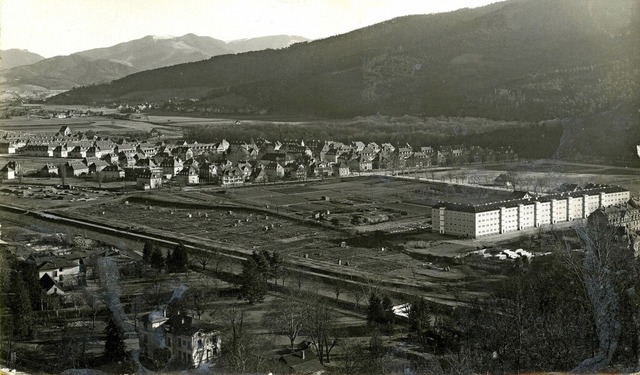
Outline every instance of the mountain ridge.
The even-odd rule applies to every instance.
[[[237,49],[243,51],[250,49],[265,48],[281,48],[287,45],[285,37],[292,41],[307,39],[293,36],[279,36],[252,38],[230,45],[224,41],[205,36],[198,36],[191,33],[178,37],[160,37],[151,35],[107,47],[96,48],[78,52],[65,56],[58,56],[34,62],[40,65],[26,64],[6,69],[1,74],[7,86],[34,85],[50,89],[70,89],[76,86],[80,86],[104,83],[120,78],[132,73],[174,65],[203,60],[217,55],[238,53]],[[81,69],[79,70],[69,69],[65,66]]]
[[[334,37],[293,45],[285,49],[216,56],[207,60],[133,74],[110,84],[75,90],[53,98],[53,102],[93,102],[144,101],[152,91],[210,87],[209,94],[197,98],[215,113],[256,111],[262,113],[296,113],[332,117],[347,117],[380,113],[389,115],[466,116],[534,121],[566,116],[589,115],[618,102],[631,100],[638,92],[638,49],[634,41],[638,33],[634,28],[638,5],[632,0],[517,0],[513,0],[484,7],[437,14],[400,17]],[[235,108],[228,103],[230,97],[238,98]]]
[[[8,69],[13,67],[32,64],[45,59],[44,57],[36,53],[34,53],[24,49],[8,49],[6,50],[0,50],[0,69]]]

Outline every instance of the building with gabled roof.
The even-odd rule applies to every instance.
[[[588,218],[588,222],[599,225],[604,227],[609,226],[621,227],[632,232],[639,231],[640,229],[640,206],[637,202],[630,200],[625,203],[606,207],[600,207],[591,213]]]
[[[89,173],[89,167],[81,161],[69,161],[64,165],[65,169],[65,172],[67,175],[78,176]]]
[[[4,180],[10,180],[15,179],[16,168],[16,164],[15,161],[11,161],[4,165],[2,169],[0,169],[0,178]]]
[[[184,168],[179,172],[175,175],[176,180],[181,184],[186,185],[194,185],[199,184],[199,170],[195,165],[191,165]]]
[[[125,176],[125,172],[119,165],[115,164],[113,165],[109,165],[103,168],[101,172],[104,179],[107,180],[116,180],[123,179]]]
[[[167,316],[167,310],[163,308],[151,312],[140,317],[141,326],[139,339],[140,343],[141,354],[150,358],[171,358],[182,364],[186,368],[197,368],[205,364],[212,364],[219,356],[221,348],[221,335],[217,328],[209,323],[197,320],[190,316],[178,312],[171,316]]]
[[[148,190],[149,189],[159,189],[162,185],[162,173],[156,172],[149,170],[145,170],[136,174],[136,185],[138,189]]]
[[[325,372],[325,367],[320,362],[315,352],[310,349],[303,349],[289,354],[285,354],[280,357],[280,361],[284,363],[288,371],[297,374],[306,374],[319,375]]]

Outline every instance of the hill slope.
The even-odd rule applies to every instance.
[[[35,63],[44,59],[45,58],[35,53],[30,52],[25,50],[17,49],[10,49],[6,50],[0,50],[0,69],[8,69],[14,67],[23,65],[27,65]]]
[[[403,17],[327,39],[297,44],[282,50],[219,56],[204,61],[135,74],[107,85],[77,89],[54,98],[53,102],[82,103],[121,101],[143,101],[161,91],[210,88],[209,93],[195,106],[214,112],[246,112],[289,113],[341,117],[379,113],[393,115],[405,114],[471,116],[505,119],[536,120],[596,113],[618,102],[631,100],[638,93],[639,55],[633,17],[637,17],[638,3],[633,0],[512,0],[486,7],[440,14]]]

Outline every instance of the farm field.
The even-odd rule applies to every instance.
[[[24,116],[0,120],[0,130],[7,131],[33,133],[54,134],[63,126],[69,126],[75,132],[85,132],[91,130],[97,134],[108,135],[121,134],[140,132],[147,132],[153,129],[157,129],[165,136],[178,137],[182,136],[182,131],[179,127],[171,126],[149,122],[144,117],[137,120],[114,119],[106,117],[91,117],[71,118],[57,119],[59,118],[48,119],[44,119],[32,116]]]
[[[436,172],[432,173],[421,174],[417,176],[449,183],[478,184],[492,184],[494,179],[502,174],[513,174],[519,182],[516,186],[516,190],[526,190],[540,192],[552,192],[564,183],[583,186],[589,183],[616,185],[629,189],[634,196],[640,195],[640,185],[638,178],[640,174],[640,168],[632,168],[579,164],[556,161],[551,163],[523,162],[507,164],[496,164],[480,166],[464,166],[454,170]]]
[[[428,206],[402,202],[402,197],[413,195],[416,187],[433,185],[420,182],[373,178],[359,178],[342,181],[249,187],[223,191],[211,189],[163,192],[140,195],[135,199],[98,200],[56,211],[76,218],[96,221],[117,227],[145,233],[161,235],[227,249],[247,254],[255,250],[279,251],[291,264],[349,277],[370,278],[402,289],[415,290],[439,298],[450,298],[450,291],[456,290],[463,295],[468,283],[477,279],[453,266],[443,270],[450,263],[439,265],[425,265],[420,257],[414,257],[404,244],[416,236],[426,237],[439,243],[449,241],[448,237],[424,231],[430,210]],[[352,225],[347,218],[364,211],[385,212],[398,217],[388,222],[368,225]],[[314,224],[310,214],[318,209],[316,203],[340,218],[340,224]],[[471,247],[452,245],[457,248],[452,253],[459,254],[475,249]],[[316,200],[327,195],[329,200]]]

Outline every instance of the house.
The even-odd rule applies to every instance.
[[[87,174],[89,173],[89,169],[87,165],[86,165],[80,161],[68,161],[64,166],[66,175],[73,176],[80,176],[83,174]]]
[[[418,152],[414,152],[412,156],[408,158],[407,163],[408,166],[415,167],[430,167],[431,165],[431,156],[430,156],[426,153],[422,151],[416,151]]]
[[[275,181],[283,178],[285,174],[285,170],[281,163],[277,162],[272,162],[264,163],[263,161],[262,166],[270,181]]]
[[[103,160],[109,164],[111,164],[109,165],[119,164],[118,156],[116,154],[110,153],[102,153],[101,158]]]
[[[41,279],[44,275],[48,275],[51,279],[62,287],[70,285],[76,285],[81,274],[81,265],[72,261],[57,257],[46,257],[48,258],[36,259],[36,265],[38,272],[38,278]]]
[[[263,167],[253,168],[252,174],[249,179],[255,183],[265,183],[269,181],[268,175],[267,175]]]
[[[320,162],[311,165],[310,168],[312,168],[312,175],[316,177],[327,177],[331,175],[332,173],[332,169],[327,162],[320,161]]]
[[[151,158],[142,158],[135,161],[134,168],[140,168],[149,169],[149,170],[162,173],[163,172],[163,168],[162,168]]]
[[[0,171],[1,172],[0,177],[3,180],[10,180],[15,179],[16,165],[15,161],[11,161],[6,164]]]
[[[324,159],[321,160],[326,161],[330,163],[335,163],[339,160],[338,159],[342,152],[339,150],[334,148],[330,148],[324,155]]]
[[[199,169],[195,166],[191,165],[191,166],[183,168],[176,176],[176,181],[181,184],[186,185],[192,185],[199,184]]]
[[[184,167],[182,159],[174,157],[170,157],[164,159],[159,165],[162,169],[162,174],[168,179],[180,172]]]
[[[136,148],[137,153],[142,153],[146,155],[151,156],[155,154],[158,148],[155,144],[151,143],[144,142],[137,145]]]
[[[139,318],[141,325],[139,338],[141,354],[148,358],[159,360],[173,358],[187,368],[197,368],[203,365],[212,363],[218,358],[221,348],[221,335],[211,324],[196,320],[192,317],[178,312],[168,318],[166,309],[162,308],[144,315]]]
[[[208,182],[213,182],[213,183],[217,182],[218,176],[218,168],[216,164],[207,161],[200,164],[199,168],[199,172],[200,178]]]
[[[67,126],[62,126],[58,132],[59,135],[67,137],[71,135],[72,133],[71,129]]]
[[[89,168],[87,165],[80,161],[70,161],[65,164],[64,163],[65,172],[67,176],[80,176],[84,174],[88,174],[89,172]]]
[[[320,362],[315,352],[308,348],[289,354],[282,355],[279,360],[286,365],[288,372],[298,374],[308,374],[319,375],[325,372],[325,368]]]
[[[138,189],[148,190],[149,189],[159,189],[162,185],[162,174],[148,170],[144,170],[144,171],[137,174],[136,179],[136,185]]]
[[[99,160],[99,159],[92,162],[88,165],[89,169],[89,173],[92,174],[99,172],[102,172],[105,168],[109,166],[109,164],[102,160]]]
[[[107,180],[117,180],[121,179],[125,177],[125,172],[120,166],[116,165],[110,165],[105,167],[104,167],[101,172],[104,179]]]
[[[300,164],[297,168],[295,172],[295,178],[299,180],[306,180],[308,174],[308,170],[306,166],[302,164]]]
[[[116,144],[114,148],[114,152],[117,154],[121,154],[122,153],[124,155],[133,157],[133,156],[137,151],[136,152],[136,147],[132,144],[124,142],[120,144]]]
[[[60,158],[67,158],[68,154],[68,150],[66,145],[57,145],[53,150],[53,157]]]
[[[171,151],[172,156],[184,160],[191,159],[194,157],[194,153],[191,147],[187,146],[181,146],[173,149]]]
[[[13,142],[0,142],[0,154],[15,154],[16,152],[16,144]]]
[[[67,143],[68,157],[73,158],[83,159],[83,158],[87,157],[87,150],[94,145],[88,141],[76,141]]]
[[[63,295],[65,294],[63,287],[57,282],[52,279],[48,274],[44,274],[39,280],[40,286],[42,290],[46,295],[50,295],[54,294]]]
[[[59,170],[58,166],[53,164],[47,163],[38,171],[38,175],[41,177],[49,177],[56,176],[59,174]]]
[[[343,177],[347,176],[350,174],[350,170],[348,165],[344,163],[341,163],[333,166],[333,172],[334,176]]]
[[[605,207],[600,207],[588,216],[588,223],[602,227],[612,226],[625,228],[631,232],[640,231],[640,205],[636,202],[630,199],[627,203]]]
[[[350,160],[347,164],[352,171],[360,172],[364,171],[368,171],[372,170],[373,166],[373,164],[371,160],[363,157],[364,156],[359,156],[358,158]]]
[[[244,182],[244,175],[243,171],[236,167],[231,167],[224,170],[221,177],[220,181],[221,185],[226,186],[232,185],[243,184]]]
[[[19,153],[26,156],[43,157],[53,157],[53,151],[55,147],[48,144],[29,144],[19,150]]]
[[[102,151],[99,147],[94,145],[89,147],[86,152],[86,157],[90,157],[101,158],[102,156]]]
[[[494,183],[492,183],[496,186],[504,187],[508,188],[513,187],[513,183],[514,181],[513,177],[508,174],[500,174],[499,176],[494,179]]]
[[[135,153],[127,153],[123,151],[122,151],[117,154],[117,156],[118,164],[123,167],[135,166],[136,161],[134,157]]]

